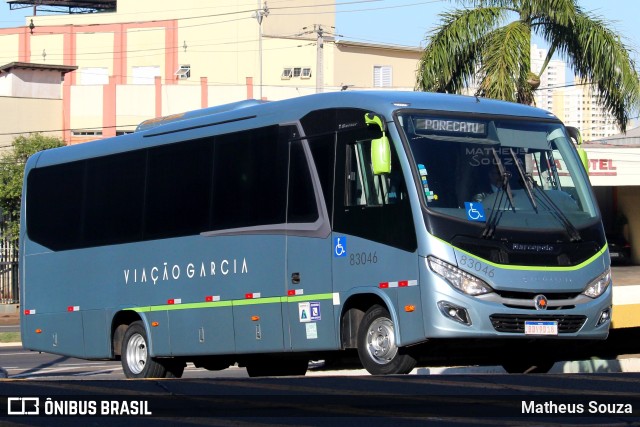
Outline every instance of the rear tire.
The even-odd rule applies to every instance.
[[[363,367],[372,375],[407,374],[414,368],[417,362],[413,355],[405,349],[397,346],[394,324],[387,309],[379,305],[373,305],[365,314],[359,326],[357,342],[358,354]]]
[[[124,334],[122,344],[121,362],[126,378],[179,378],[182,376],[185,366],[184,362],[173,359],[156,359],[149,356],[148,351],[148,340],[146,331],[141,321],[137,321],[130,324]]]

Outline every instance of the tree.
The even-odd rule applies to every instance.
[[[540,83],[540,77],[554,54],[558,53],[569,65],[577,77],[590,82],[597,88],[603,107],[614,116],[621,129],[625,131],[632,112],[638,108],[640,101],[640,81],[634,62],[620,36],[612,31],[605,20],[582,10],[575,0],[459,0],[466,7],[441,14],[442,24],[432,32],[419,64],[416,89],[426,91],[458,93],[475,81],[480,83],[476,95],[533,105],[533,95]],[[531,71],[530,50],[532,32],[541,37],[549,44],[550,48],[541,70]]]
[[[24,169],[27,159],[36,152],[48,149],[65,146],[61,139],[45,136],[37,133],[26,136],[19,136],[14,138],[11,149],[5,152],[0,160],[0,207],[6,226],[4,238],[15,241],[19,235],[19,217],[24,173]]]

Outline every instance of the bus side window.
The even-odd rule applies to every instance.
[[[333,202],[334,180],[335,156],[335,148],[336,134],[332,134],[309,138],[309,147],[311,151],[316,170],[319,178],[328,214],[331,221],[331,225],[333,225]]]
[[[287,223],[310,223],[316,221],[319,217],[314,190],[308,165],[302,141],[299,140],[291,142],[290,147],[288,190],[288,200]]]
[[[391,160],[392,168],[390,174],[374,175],[371,163],[371,141],[366,130],[353,130],[338,133],[335,187],[334,230],[407,250],[415,250],[416,241],[411,210],[404,180],[395,148],[391,147]]]

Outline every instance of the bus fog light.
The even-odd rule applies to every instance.
[[[493,289],[484,281],[452,265],[433,256],[427,258],[429,267],[437,274],[446,280],[451,286],[468,295],[475,296],[483,295],[493,292]]]
[[[596,298],[603,294],[606,290],[611,282],[611,272],[609,267],[604,273],[592,281],[585,289],[582,293],[583,294],[591,298]]]
[[[443,315],[448,318],[457,322],[467,325],[471,325],[471,321],[466,309],[445,301],[438,302],[438,306]]]
[[[598,321],[596,325],[597,326],[604,324],[610,320],[611,314],[611,309],[609,308],[605,308],[601,313]]]

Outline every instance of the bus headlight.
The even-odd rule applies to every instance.
[[[437,274],[446,280],[450,285],[468,295],[475,296],[483,295],[493,292],[493,289],[484,281],[452,265],[432,256],[427,257],[429,267]]]
[[[611,282],[611,273],[610,268],[606,268],[608,269],[601,275],[592,281],[585,289],[582,293],[583,294],[591,298],[596,298],[603,294],[606,290]]]

